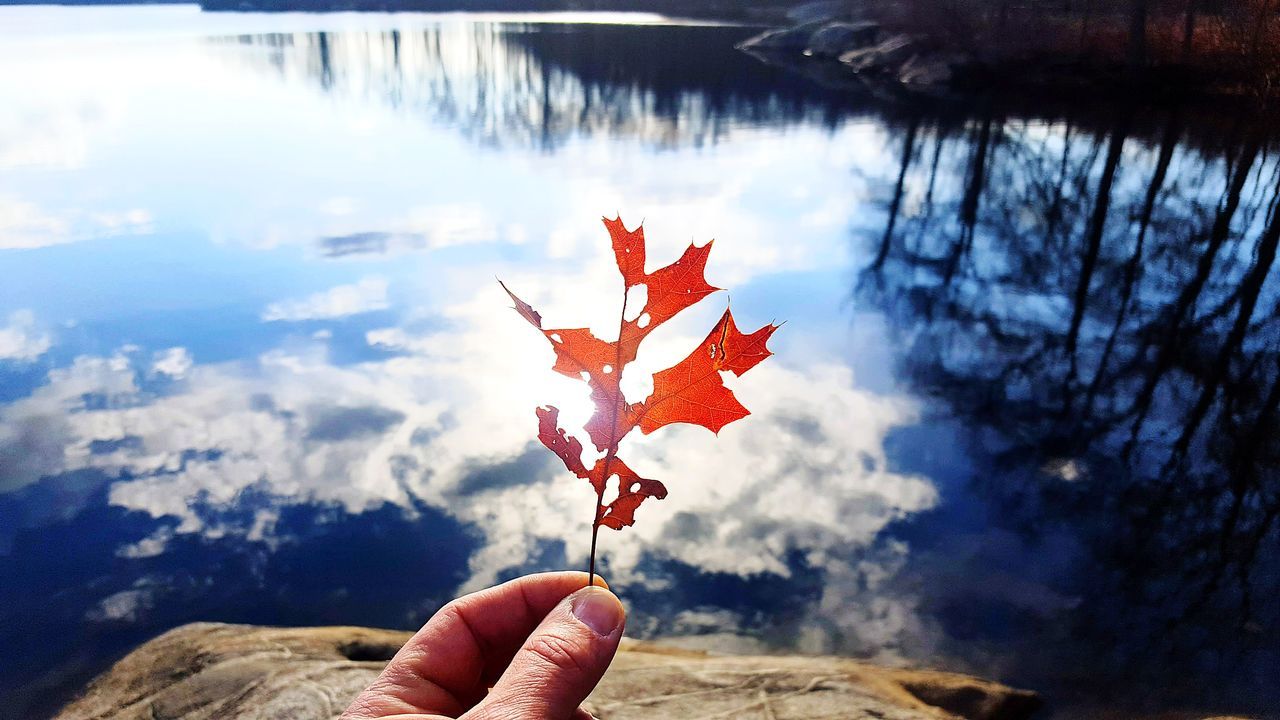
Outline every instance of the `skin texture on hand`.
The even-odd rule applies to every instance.
[[[625,610],[599,576],[594,587],[586,587],[587,573],[561,572],[529,575],[452,601],[433,616],[394,657],[378,678],[354,700],[339,720],[437,720],[450,717],[468,720],[585,720],[592,717],[578,707],[598,683],[616,653],[625,626]]]

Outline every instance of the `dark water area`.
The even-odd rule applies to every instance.
[[[620,292],[600,215],[644,222],[654,263],[714,236],[708,280],[729,289],[744,327],[784,318],[774,359],[732,385],[753,416],[719,433],[673,428],[634,441],[633,466],[668,486],[670,497],[642,508],[635,528],[602,536],[603,571],[632,611],[629,634],[730,651],[840,654],[978,673],[1044,693],[1053,719],[1197,710],[1280,717],[1280,632],[1280,329],[1277,318],[1280,167],[1269,125],[1235,108],[1048,105],[1007,98],[924,104],[812,82],[732,49],[752,28],[671,23],[649,16],[209,15],[192,8],[0,9],[0,647],[0,717],[39,718],[138,642],[190,621],[415,627],[452,596],[530,571],[585,566],[593,496],[534,441],[534,406],[553,402],[571,427],[591,412],[583,387],[550,372],[551,355],[515,314],[492,278],[499,274],[555,322],[615,325]],[[723,309],[719,297],[655,334],[636,366],[656,371],[679,358]]]

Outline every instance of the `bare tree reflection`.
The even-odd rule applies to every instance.
[[[418,31],[353,31],[239,36],[233,42],[264,49],[246,56],[259,67],[287,78],[316,83],[324,91],[384,102],[454,128],[482,143],[555,149],[578,135],[632,136],[661,147],[712,144],[734,127],[746,124],[817,122],[831,125],[858,107],[859,99],[826,91],[807,82],[778,82],[783,70],[763,66],[732,48],[750,29],[498,23],[447,20]],[[863,101],[860,112],[870,113],[873,109]]]
[[[1278,669],[1274,649],[1280,626],[1273,595],[1280,589],[1280,417],[1280,325],[1276,322],[1280,273],[1273,273],[1280,234],[1280,166],[1257,125],[1245,119],[1225,137],[1190,126],[1184,113],[1169,110],[1155,127],[1135,125],[1137,115],[1118,114],[1106,132],[1088,132],[1069,124],[984,117],[970,121],[965,135],[926,122],[906,128],[901,166],[896,171],[890,216],[859,284],[859,295],[884,307],[908,342],[903,367],[915,386],[947,403],[994,447],[1003,490],[992,494],[1012,525],[1033,529],[1067,522],[1085,537],[1093,562],[1074,587],[1083,601],[1067,621],[1075,636],[1093,638],[1105,671],[1090,674],[1122,682],[1175,667],[1220,681],[1211,691],[1246,707],[1275,703],[1275,689],[1260,679]],[[918,162],[910,146],[936,144],[930,163]],[[900,197],[914,194],[924,199],[913,214],[902,213]],[[1204,697],[1199,683],[1185,697]]]

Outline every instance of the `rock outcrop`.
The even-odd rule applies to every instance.
[[[933,93],[949,88],[956,75],[974,67],[974,60],[952,52],[942,51],[919,39],[905,34],[889,32],[876,22],[868,20],[850,21],[827,19],[807,21],[790,27],[769,30],[739,43],[738,48],[764,61],[789,67],[821,79],[830,76],[833,68],[866,83],[894,84],[910,90]],[[800,62],[805,58],[818,66],[808,68]]]
[[[841,658],[713,655],[626,640],[609,673],[588,702],[590,711],[603,720],[805,719],[956,720],[1019,720],[1030,716],[1041,705],[1037,694],[960,674],[886,668]],[[177,628],[143,645],[117,663],[56,717],[60,720],[325,720],[338,716],[354,695],[372,680],[410,634],[402,632],[349,627],[277,628],[201,623]]]
[[[812,56],[830,58],[838,58],[851,47],[864,47],[876,41],[880,34],[880,28],[877,23],[867,21],[863,22],[825,22],[810,34],[805,45],[804,52]]]

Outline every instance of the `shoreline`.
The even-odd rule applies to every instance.
[[[1056,718],[1104,720],[1249,720],[1244,716],[1226,715],[1209,710],[1139,714],[1104,703],[1056,708],[1037,693],[973,675],[942,670],[890,667],[845,657],[786,654],[749,655],[717,653],[680,647],[675,639],[648,641],[625,639],[613,664],[585,707],[602,720],[682,720],[692,717],[754,718],[780,720],[1034,720],[1050,712]],[[216,718],[223,720],[332,720],[379,672],[413,632],[349,626],[281,627],[193,622],[168,631],[138,646],[85,686],[53,720],[164,720]]]
[[[696,717],[769,718],[788,720],[829,718],[907,720],[1029,720],[1043,704],[1039,694],[968,675],[940,671],[891,668],[839,657],[721,655],[626,639],[610,669],[587,703],[587,709],[603,720],[661,720]],[[54,720],[132,720],[136,718],[218,718],[222,720],[327,720],[338,715],[413,633],[360,627],[282,628],[214,623],[195,623],[175,628],[137,647],[102,674],[56,716]]]
[[[1213,67],[1168,63],[1154,63],[1135,66],[1103,58],[1069,54],[1053,48],[1033,52],[987,51],[972,44],[961,44],[917,28],[880,20],[871,11],[840,14],[829,11],[793,18],[791,22],[764,31],[738,44],[737,48],[764,63],[784,68],[827,86],[864,90],[887,98],[969,102],[984,95],[1021,97],[1023,101],[1078,102],[1106,100],[1165,105],[1226,101],[1243,105],[1243,109],[1267,112],[1271,93],[1266,77],[1256,77],[1236,66]]]

